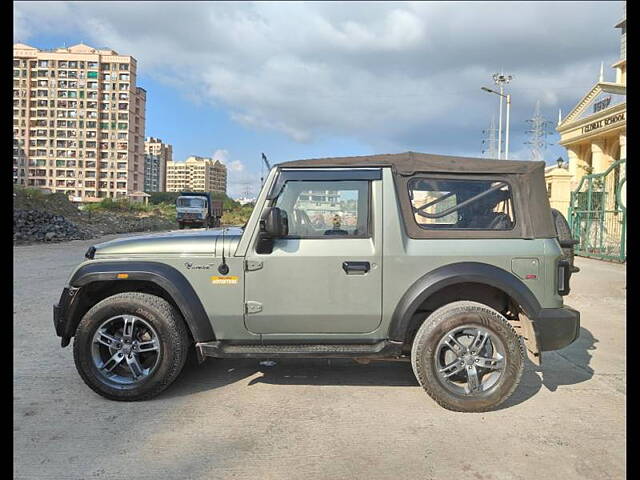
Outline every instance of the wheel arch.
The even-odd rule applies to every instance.
[[[450,303],[446,300],[454,289],[474,285],[485,288],[487,292],[501,292],[510,301],[521,309],[527,319],[535,318],[541,307],[537,299],[525,284],[513,274],[496,266],[477,262],[459,262],[434,269],[421,277],[412,284],[399,301],[393,313],[389,328],[389,336],[390,340],[404,343],[410,340],[411,333],[415,323],[415,315],[421,311],[421,307],[428,305],[430,301],[435,305]],[[452,298],[451,301],[462,300],[470,300],[483,301],[476,298],[464,298],[471,295],[460,294],[459,298]]]
[[[104,298],[125,291],[136,291],[153,294],[162,297],[174,306],[182,315],[192,339],[196,342],[211,341],[216,339],[209,317],[191,284],[178,270],[171,266],[156,262],[126,262],[116,261],[107,262],[91,263],[84,265],[75,272],[69,282],[70,286],[77,289],[74,308],[70,309],[67,324],[66,338],[73,336],[78,324],[88,309]]]

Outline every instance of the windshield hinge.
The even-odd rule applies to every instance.
[[[253,271],[262,269],[263,265],[263,262],[258,260],[245,260],[245,271]]]

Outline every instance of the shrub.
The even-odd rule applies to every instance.
[[[177,192],[146,192],[150,195],[149,200],[149,204],[157,205],[163,203],[171,204],[175,205],[176,200],[180,194]]]

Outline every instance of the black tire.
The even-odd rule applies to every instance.
[[[185,228],[185,224],[183,222],[179,222],[178,224],[178,228],[181,230]]]
[[[422,324],[414,339],[411,352],[412,367],[418,381],[430,397],[443,407],[449,410],[461,412],[480,412],[492,410],[510,397],[519,384],[523,371],[525,352],[523,342],[503,315],[488,306],[476,302],[466,301],[457,301],[446,305],[433,312]],[[495,335],[504,347],[504,366],[495,383],[485,391],[477,393],[454,393],[445,385],[446,381],[441,379],[437,371],[436,358],[438,346],[447,334],[457,328],[468,325],[476,326],[490,333],[492,343]]]
[[[569,242],[574,240],[567,220],[561,212],[556,209],[551,209],[553,217],[555,229],[560,242]],[[574,250],[573,245],[566,247],[562,247],[562,255],[563,259],[568,260],[570,265],[574,266]]]
[[[189,350],[189,336],[183,320],[178,311],[164,299],[150,294],[135,292],[125,292],[108,297],[99,302],[87,312],[79,323],[75,336],[73,348],[75,365],[84,382],[98,394],[111,400],[128,401],[146,400],[156,396],[171,384],[183,369]],[[92,357],[93,339],[97,330],[104,321],[117,315],[134,315],[148,323],[157,333],[159,343],[157,363],[152,371],[144,378],[132,384],[124,385],[109,381],[98,370]]]

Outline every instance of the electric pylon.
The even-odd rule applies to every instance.
[[[483,135],[482,146],[482,153],[486,158],[490,158],[494,159],[498,158],[498,148],[497,129],[495,123],[495,114],[491,119],[490,125],[488,129],[482,131]]]
[[[540,103],[538,99],[535,108],[534,113],[532,118],[525,121],[530,125],[530,129],[524,132],[529,135],[529,140],[523,143],[529,145],[530,153],[530,159],[534,161],[544,161],[544,152],[548,146],[553,144],[547,141],[547,137],[553,133],[551,130],[552,126],[552,122],[546,120],[540,113]]]

